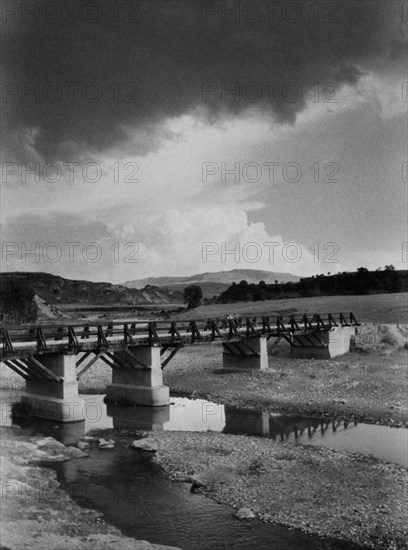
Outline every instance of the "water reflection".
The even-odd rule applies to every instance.
[[[133,407],[126,407],[117,405],[107,404],[106,412],[108,417],[113,417],[113,429],[132,429],[154,431],[160,431],[164,429],[164,424],[169,422],[170,418],[170,406],[156,407],[141,406]]]
[[[155,544],[169,545],[188,550],[354,550],[350,544],[327,540],[321,540],[296,530],[289,530],[283,526],[271,524],[239,522],[231,515],[231,508],[217,503],[200,495],[191,493],[189,484],[175,483],[164,478],[157,467],[145,453],[139,453],[128,447],[119,446],[112,452],[100,451],[94,447],[90,449],[87,460],[72,460],[52,466],[57,472],[59,481],[70,496],[81,505],[95,509],[104,514],[105,520],[119,529],[126,536],[147,540]]]
[[[65,423],[42,419],[32,418],[13,414],[13,409],[19,406],[18,402],[11,407],[11,412],[12,424],[28,429],[34,430],[48,437],[52,437],[65,445],[74,445],[85,436],[86,425],[85,421],[73,422]]]
[[[336,450],[360,453],[408,467],[408,430],[404,429],[339,420],[290,416],[279,413],[270,413],[265,411],[242,409],[225,406],[225,422],[224,433],[251,435],[268,437],[276,441],[308,445],[322,446]]]
[[[273,440],[290,441],[302,439],[306,436],[310,440],[314,437],[322,437],[329,431],[335,433],[342,430],[349,429],[357,426],[357,422],[351,423],[347,421],[287,416],[280,413],[272,413],[265,411],[242,409],[234,407],[225,406],[225,423],[224,433],[251,435],[273,438]]]
[[[288,442],[297,444],[323,446],[337,450],[361,453],[408,467],[408,430],[406,429],[328,419],[291,416],[282,413],[226,406],[199,399],[173,398],[170,406],[157,408],[151,407],[127,407],[104,404],[104,395],[82,395],[85,402],[85,422],[66,424],[43,420],[23,418],[13,421],[24,427],[30,428],[55,438],[67,445],[72,445],[90,431],[95,436],[98,430],[119,430],[123,429],[181,431],[210,431],[270,438],[277,442]],[[0,392],[2,399],[1,426],[12,426],[11,404],[18,396]]]

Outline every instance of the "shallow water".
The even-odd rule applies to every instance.
[[[212,501],[198,494],[191,493],[189,484],[171,482],[163,477],[161,471],[151,460],[151,454],[118,445],[114,450],[108,451],[92,447],[87,459],[75,459],[53,465],[62,486],[78,504],[101,512],[107,522],[119,528],[125,535],[155,543],[173,545],[186,550],[355,550],[355,546],[333,540],[324,541],[296,530],[290,530],[281,526],[235,520],[231,508]],[[87,433],[97,436],[99,430],[112,430],[117,440],[123,428],[166,430],[213,431],[270,437],[279,445],[280,441],[321,445],[370,452],[371,446],[377,454],[384,444],[384,459],[399,462],[407,459],[400,448],[407,436],[407,430],[360,424],[356,425],[312,419],[288,417],[282,414],[225,407],[208,401],[173,398],[171,406],[159,408],[106,406],[101,395],[81,395],[85,402],[84,412],[86,421],[70,424],[57,424],[53,422],[19,418],[17,425],[54,437],[67,444],[73,444]],[[0,395],[1,403],[1,425],[12,426],[11,406],[18,398],[18,393],[2,391]]]
[[[214,502],[200,495],[191,493],[189,484],[171,482],[163,478],[158,467],[151,462],[151,453],[142,453],[129,448],[119,447],[113,451],[91,450],[89,458],[72,460],[53,466],[63,487],[80,505],[95,509],[104,514],[104,519],[121,530],[123,534],[136,539],[145,539],[154,543],[171,545],[188,550],[354,550],[352,545],[331,540],[322,541],[297,530],[290,530],[284,527],[256,522],[239,521],[232,516],[231,508]]]
[[[170,406],[157,408],[112,406],[104,403],[104,395],[81,395],[85,402],[84,413],[85,423],[63,425],[37,420],[19,421],[28,424],[34,424],[44,432],[58,438],[66,444],[73,444],[81,437],[90,431],[111,429],[118,430],[130,428],[134,429],[176,431],[208,431],[266,437],[273,439],[277,443],[282,441],[306,445],[323,446],[332,449],[359,453],[408,467],[408,429],[342,421],[311,417],[293,416],[278,412],[273,412],[251,409],[242,409],[218,404],[200,399],[172,398]],[[5,391],[0,391],[2,403],[1,425],[11,425],[11,402],[18,400],[18,393]]]

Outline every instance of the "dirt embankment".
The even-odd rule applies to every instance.
[[[406,468],[382,462],[375,459],[327,449],[281,443],[277,445],[271,440],[264,438],[208,433],[155,432],[142,441],[136,441],[135,445],[148,450],[156,449],[155,461],[162,466],[170,479],[193,482],[193,490],[237,509],[248,508],[262,521],[279,523],[325,537],[340,539],[369,548],[393,550],[408,549],[408,525],[406,521],[408,510],[408,495],[406,489]]]

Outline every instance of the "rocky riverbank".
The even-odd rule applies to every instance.
[[[74,502],[58,483],[55,472],[47,468],[40,467],[40,463],[63,461],[78,458],[86,460],[86,453],[75,447],[67,447],[52,438],[44,438],[40,436],[30,436],[26,433],[14,428],[1,430],[0,461],[1,503],[0,547],[5,550],[57,550],[112,550],[178,550],[173,547],[157,545],[123,536],[119,530],[104,522],[96,511],[82,508]]]
[[[282,524],[321,536],[340,539],[369,548],[393,550],[408,549],[408,528],[406,520],[408,513],[408,497],[406,489],[406,468],[354,454],[333,451],[329,449],[294,445],[281,443],[277,445],[271,440],[253,437],[206,433],[158,432],[133,443],[136,448],[155,452],[154,459],[172,480],[191,482],[193,492],[199,492],[219,502],[230,505],[236,510],[249,509],[244,514],[251,517],[251,511],[258,520]]]

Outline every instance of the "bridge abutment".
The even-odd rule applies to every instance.
[[[268,368],[267,339],[265,336],[253,337],[245,338],[235,341],[222,342],[223,350],[223,368],[225,369],[238,370],[262,370]]]
[[[297,358],[329,359],[349,352],[351,347],[351,338],[356,334],[356,327],[352,326],[340,326],[325,330],[319,330],[318,332],[307,335],[294,335],[292,340],[291,351],[291,358]]]
[[[26,414],[34,417],[61,422],[72,422],[83,421],[84,401],[79,398],[76,371],[76,356],[72,354],[53,353],[34,357],[32,361],[37,361],[51,373],[47,378],[27,378],[25,392],[21,397],[21,413],[25,416]],[[36,366],[34,363],[31,367],[34,371]]]
[[[129,348],[130,353],[122,351],[113,352],[120,366],[113,369],[112,374],[112,384],[107,385],[106,401],[111,402],[125,404],[144,405],[154,407],[160,407],[169,405],[169,388],[163,384],[163,380],[160,357],[160,347],[154,346],[140,346]]]

